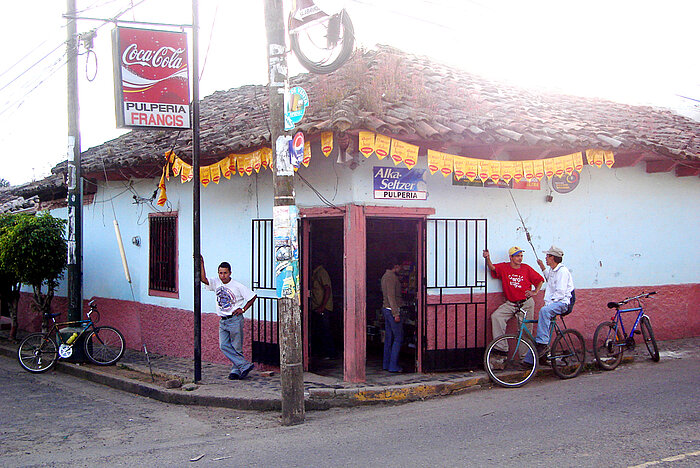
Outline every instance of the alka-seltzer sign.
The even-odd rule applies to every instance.
[[[190,129],[190,109],[187,40],[186,33],[117,27],[113,32],[113,46],[115,73],[115,95],[117,122],[118,127],[141,128],[161,128]]]
[[[379,199],[414,200],[427,200],[427,185],[424,179],[425,169],[411,169],[395,167],[373,167],[373,176],[374,198]]]

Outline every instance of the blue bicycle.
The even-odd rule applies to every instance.
[[[615,309],[615,313],[610,320],[599,324],[594,334],[593,341],[593,350],[596,361],[603,370],[613,370],[618,366],[622,359],[625,349],[631,350],[635,348],[634,334],[641,334],[652,360],[658,362],[660,358],[658,347],[651,325],[650,318],[644,312],[642,300],[656,294],[656,292],[649,292],[630,297],[618,302],[609,302],[607,306],[611,309]],[[621,313],[637,312],[637,316],[628,334],[623,324]],[[619,307],[636,300],[636,307],[623,309]]]

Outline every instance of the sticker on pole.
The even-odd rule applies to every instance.
[[[285,111],[284,116],[285,130],[291,130],[295,128],[296,124],[303,118],[306,108],[309,104],[309,99],[305,90],[300,87],[293,87],[285,95]]]
[[[302,132],[297,132],[293,138],[290,143],[290,157],[292,165],[295,169],[299,168],[303,160],[304,150],[304,136]]]

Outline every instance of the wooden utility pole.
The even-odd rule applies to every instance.
[[[194,302],[193,306],[194,318],[194,380],[198,383],[201,379],[201,276],[201,246],[200,193],[200,153],[199,74],[199,59],[198,55],[199,39],[199,21],[198,0],[193,0],[192,4],[193,24],[193,50],[192,55],[193,59],[192,74],[192,125],[193,139],[192,143],[194,176],[193,181],[193,239],[194,287],[193,296]]]
[[[66,174],[68,219],[67,239],[68,249],[67,255],[68,303],[67,321],[76,321],[82,319],[82,185],[81,162],[81,147],[79,123],[79,111],[78,80],[77,76],[78,44],[76,17],[76,0],[67,0],[67,91],[68,125],[67,176]]]
[[[285,138],[284,121],[284,98],[288,77],[285,44],[285,33],[282,0],[265,0],[265,19],[268,48],[270,136],[273,152],[273,177],[275,214],[273,224],[275,238],[280,234],[288,239],[296,238],[296,233],[291,231],[297,227],[295,221],[286,232],[284,226],[289,226],[282,217],[284,213],[296,217],[296,210],[293,180],[293,171],[288,171],[290,166],[284,158],[288,158],[288,142]],[[292,286],[292,291],[281,293],[278,285],[278,316],[282,397],[282,425],[302,424],[305,418],[301,334],[301,316],[300,312],[298,282]],[[299,260],[292,258],[291,264]],[[281,261],[276,255],[276,262]]]

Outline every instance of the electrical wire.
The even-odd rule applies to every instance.
[[[327,199],[314,187],[297,171],[295,175],[299,177],[302,182],[309,187],[324,204],[329,207],[336,209],[340,211],[344,211],[344,210],[331,202]]]

